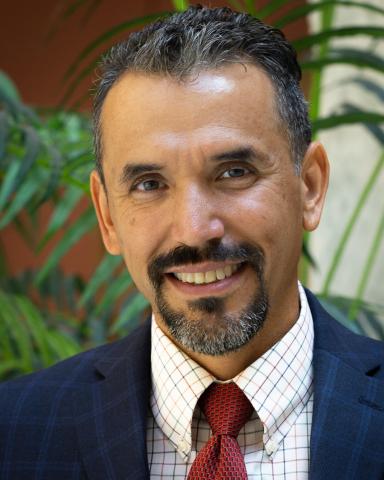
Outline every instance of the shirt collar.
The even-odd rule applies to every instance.
[[[195,407],[201,395],[215,379],[212,375],[177,347],[161,330],[157,325],[156,321],[152,317],[152,349],[151,354],[152,376],[152,384],[151,407],[156,422],[162,431],[169,439],[183,459],[187,458],[190,452],[192,443],[192,420]]]
[[[313,321],[303,287],[299,284],[300,305],[301,305],[299,318],[292,327],[275,345],[237,376],[233,380],[244,392],[252,404],[264,427],[264,446],[272,439],[278,446],[287,434],[306,404],[312,392]],[[178,348],[160,329],[153,317],[152,322],[152,349],[151,353],[152,373],[152,384],[151,407],[156,422],[184,460],[189,456],[192,443],[192,420],[195,407],[200,396],[211,383],[216,380],[213,376]]]
[[[263,441],[265,446],[271,439],[278,447],[287,434],[308,401],[312,393],[313,371],[312,365],[314,333],[312,316],[303,287],[299,284],[300,303],[301,307],[299,318],[287,333],[263,355],[254,362],[236,377],[233,380],[244,392],[252,404],[264,427]]]

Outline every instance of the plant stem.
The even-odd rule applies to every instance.
[[[319,69],[313,73],[312,78],[309,96],[309,115],[312,122],[318,118],[320,113],[321,91],[322,73],[323,69]],[[333,22],[334,6],[330,5],[321,12],[321,25],[320,27],[321,31],[326,30],[331,28]],[[299,268],[300,276],[304,284],[308,283],[310,271],[310,265],[307,259],[303,258],[302,257]],[[320,45],[318,58],[321,59],[327,56],[329,48],[329,40]],[[310,236],[309,232],[306,232],[304,238],[308,246],[310,241]],[[317,134],[313,136],[316,138]]]
[[[345,249],[345,246],[350,237],[352,230],[371,191],[376,181],[378,180],[380,172],[384,165],[384,153],[381,154],[364,188],[359,197],[356,205],[341,237],[332,260],[331,265],[326,276],[326,277],[322,291],[322,295],[328,295],[330,286]]]
[[[364,267],[358,287],[356,293],[355,297],[352,303],[348,313],[348,318],[351,320],[355,320],[368,282],[369,276],[374,265],[374,261],[376,257],[384,235],[384,214],[383,214],[375,234],[369,253],[366,263]]]

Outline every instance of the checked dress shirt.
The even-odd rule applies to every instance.
[[[299,283],[300,304],[301,308],[298,320],[286,334],[268,351],[232,380],[241,388],[254,407],[254,413],[239,434],[238,440],[245,462],[248,478],[252,480],[278,479],[285,480],[303,480],[308,478],[309,462],[309,450],[313,403],[312,368],[313,342],[313,321],[304,290]],[[212,382],[218,381],[212,375],[181,351],[162,332],[153,319],[152,326],[152,389],[147,427],[147,451],[151,479],[185,479],[194,460],[211,435],[210,428],[197,403],[200,396]]]

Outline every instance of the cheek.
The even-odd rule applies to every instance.
[[[137,288],[150,300],[153,290],[147,274],[148,266],[151,261],[158,253],[158,245],[161,244],[160,237],[160,230],[152,223],[148,225],[141,221],[139,216],[135,216],[131,217],[125,216],[124,220],[119,225],[118,232],[119,240],[121,245],[125,264]]]
[[[257,192],[254,192],[233,201],[225,212],[230,219],[228,223],[235,229],[239,237],[235,240],[245,240],[254,244],[258,244],[262,247],[266,254],[272,256],[272,262],[274,257],[282,258],[282,255],[287,255],[287,250],[292,250],[298,243],[300,249],[302,227],[299,211],[299,199],[297,196],[289,195],[285,192],[277,191],[272,188],[266,188]]]

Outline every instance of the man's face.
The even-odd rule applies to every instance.
[[[170,77],[129,73],[122,77],[108,94],[102,112],[103,164],[107,192],[102,189],[97,175],[93,174],[91,186],[105,245],[112,254],[122,254],[134,282],[151,303],[157,321],[162,329],[188,350],[214,355],[239,348],[255,335],[268,318],[269,329],[290,310],[289,302],[297,295],[297,265],[301,250],[302,228],[314,229],[313,214],[309,217],[309,188],[304,177],[296,175],[288,142],[277,113],[272,85],[265,73],[253,66],[233,65],[202,73],[182,83]]]

